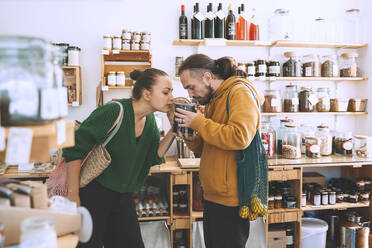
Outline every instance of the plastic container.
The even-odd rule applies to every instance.
[[[302,218],[302,240],[301,247],[304,248],[325,248],[326,246],[326,242],[328,226],[327,222],[324,221],[320,219],[312,218],[304,217],[306,218]]]
[[[365,111],[368,99],[352,98],[350,98],[349,101],[347,111],[352,112],[363,112]]]
[[[334,98],[330,99],[330,111],[333,112],[346,112],[348,107],[349,99],[347,98]]]

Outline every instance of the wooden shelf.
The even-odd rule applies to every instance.
[[[302,207],[302,210],[305,211],[324,210],[335,209],[343,209],[354,208],[369,207],[369,202],[365,202],[367,203],[337,203],[334,205],[319,205],[321,206],[308,205],[304,207]]]
[[[141,217],[137,219],[140,221],[150,221],[165,220],[170,220],[170,216],[155,216],[151,217]]]
[[[52,174],[50,173],[38,173],[20,172],[18,171],[18,167],[16,166],[11,166],[7,168],[5,172],[2,176],[4,176],[8,178],[24,178],[22,179],[31,178],[47,178]]]
[[[108,89],[131,89],[134,87],[132,86],[108,86]]]
[[[261,113],[262,116],[304,116],[325,116],[329,115],[340,116],[357,116],[366,115],[369,113],[367,112],[282,112],[280,113]]]
[[[365,77],[266,77],[265,80],[262,80],[258,77],[256,77],[252,80],[257,81],[271,81],[269,82],[276,81],[311,81],[325,81],[336,82],[353,81],[351,82],[358,81],[366,81],[369,79]],[[176,81],[180,81],[179,77],[172,78]]]
[[[332,43],[310,42],[305,42],[283,41],[257,41],[235,40],[226,40],[225,42],[226,46],[236,46],[259,47],[291,47],[314,48],[336,48],[353,49],[357,49],[369,46],[367,43],[354,44],[336,43]],[[208,44],[205,40],[181,39],[173,41],[173,45],[180,46],[204,46]],[[223,45],[222,41],[219,45]]]
[[[192,211],[192,216],[191,214],[192,218],[203,218],[203,211]]]
[[[63,71],[63,85],[67,88],[68,94],[68,106],[77,107],[81,105],[82,103],[82,87],[81,72],[81,68],[78,66],[64,66],[62,67]]]

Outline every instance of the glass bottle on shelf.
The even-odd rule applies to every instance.
[[[254,9],[252,9],[249,14],[250,14],[251,17],[249,21],[249,31],[248,36],[249,34],[249,40],[260,40],[260,30],[258,22],[256,16],[256,10]]]
[[[299,106],[299,100],[297,90],[297,86],[295,85],[289,84],[291,85],[286,85],[284,95],[284,112],[298,112]]]
[[[268,38],[272,41],[285,40],[292,40],[293,38],[293,22],[291,14],[290,16],[290,11],[287,9],[277,9],[274,11],[274,15],[270,18],[269,23],[269,30],[270,38]]]
[[[274,156],[275,152],[275,132],[272,128],[270,122],[262,122],[261,125],[261,129],[260,131],[261,135],[261,139],[266,152],[268,158],[272,158]]]
[[[289,159],[297,159],[301,158],[301,136],[297,129],[297,126],[293,124],[289,124],[285,125],[286,129],[284,133],[283,139],[282,154],[283,157]]]
[[[301,153],[304,154],[306,153],[306,144],[305,137],[308,136],[315,136],[315,131],[313,127],[311,125],[307,124],[301,124],[299,130],[299,131],[301,135]]]
[[[278,155],[282,155],[282,152],[283,138],[286,127],[284,126],[287,124],[293,123],[293,120],[291,119],[286,118],[281,120],[280,121],[280,127],[278,129],[276,133],[276,151]]]
[[[296,52],[285,52],[284,55],[285,57],[289,58],[283,65],[283,77],[301,77],[302,75],[302,66],[299,57]]]
[[[359,43],[361,42],[360,31],[360,10],[358,9],[350,9],[346,10],[346,18],[345,29],[346,29],[344,33],[345,35],[345,42],[355,43]]]
[[[332,154],[332,135],[328,126],[324,125],[319,125],[317,128],[316,136],[319,137],[320,141],[320,152],[322,156],[327,156]]]
[[[321,76],[324,77],[339,77],[339,66],[338,59],[336,55],[326,55],[322,57],[321,62]]]
[[[352,52],[348,52],[350,53],[343,53],[341,56],[340,75],[340,77],[359,77],[360,75],[360,69],[357,63],[356,58],[358,57],[358,53]]]
[[[330,110],[330,99],[329,88],[318,88],[317,93],[317,97],[318,101],[316,105],[316,108],[318,112],[329,112]]]

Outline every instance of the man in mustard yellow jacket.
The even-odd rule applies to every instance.
[[[244,149],[249,146],[259,128],[260,118],[260,106],[264,100],[262,95],[246,77],[245,73],[237,68],[232,58],[226,57],[214,60],[203,54],[195,54],[188,57],[182,64],[179,70],[180,78],[183,86],[188,92],[189,96],[205,106],[205,114],[191,112],[176,108],[175,119],[181,127],[189,127],[197,132],[192,136],[177,134],[187,141],[187,145],[194,153],[201,154],[200,171],[200,178],[203,188],[205,201],[203,223],[205,244],[207,248],[244,248],[249,236],[249,220],[239,218],[239,204],[237,174],[237,164],[235,158],[236,151]],[[229,118],[226,109],[226,103],[228,94],[229,114]],[[255,94],[254,96],[249,88],[243,84],[249,85]]]

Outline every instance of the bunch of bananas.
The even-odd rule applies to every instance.
[[[240,207],[239,216],[244,219],[248,219],[247,218],[251,221],[256,220],[259,216],[263,216],[266,215],[268,208],[267,210],[267,205],[262,203],[260,199],[256,196],[253,196],[251,200],[251,205],[250,203],[251,208],[247,207],[249,206],[244,205]]]

